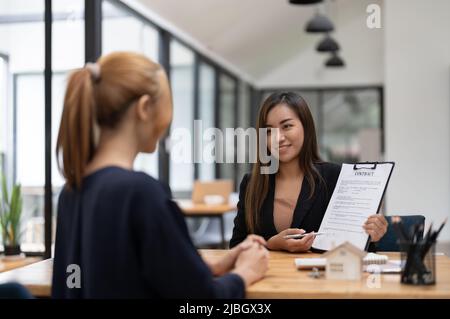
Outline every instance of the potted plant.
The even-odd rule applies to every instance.
[[[22,211],[22,206],[21,185],[13,185],[10,198],[9,197],[5,175],[1,174],[1,188],[2,188],[0,204],[0,225],[3,242],[5,256],[21,255],[20,242],[20,222]]]

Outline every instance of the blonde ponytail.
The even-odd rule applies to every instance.
[[[72,73],[69,79],[64,104],[56,150],[57,156],[61,153],[63,157],[58,162],[60,170],[65,178],[69,186],[76,188],[80,187],[83,176],[86,166],[93,156],[94,152],[94,130],[93,123],[96,118],[94,112],[95,108],[94,85],[91,73],[87,68],[83,68]]]

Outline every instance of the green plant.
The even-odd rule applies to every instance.
[[[21,186],[20,184],[12,186],[11,197],[9,197],[6,180],[6,177],[1,173],[1,183],[2,189],[0,205],[0,224],[2,235],[3,240],[3,244],[5,247],[10,246],[12,247],[20,245],[20,222],[22,211],[22,205]]]

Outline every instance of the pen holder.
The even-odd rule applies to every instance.
[[[435,243],[430,244],[422,243],[400,242],[399,244],[401,251],[401,263],[402,267],[401,276],[401,283],[416,285],[432,285],[436,283],[435,250]]]

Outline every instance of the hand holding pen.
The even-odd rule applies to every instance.
[[[305,252],[310,250],[316,236],[314,232],[308,233],[307,234],[305,230],[296,228],[290,228],[282,231],[268,240],[268,248],[274,250],[285,250],[291,252]]]

